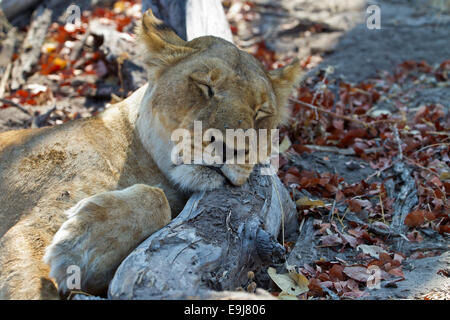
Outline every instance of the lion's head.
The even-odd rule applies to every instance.
[[[181,39],[148,10],[137,29],[137,41],[149,70],[150,84],[139,108],[137,122],[137,129],[142,142],[164,174],[186,191],[207,190],[217,188],[227,180],[236,185],[243,185],[253,170],[254,164],[229,164],[217,165],[195,164],[177,164],[172,161],[171,154],[176,142],[170,140],[175,129],[186,128],[194,137],[194,121],[201,121],[203,130],[214,128],[219,130],[226,136],[225,129],[274,129],[287,118],[287,100],[293,87],[300,80],[300,67],[298,61],[278,70],[268,72],[255,58],[225,40],[213,36],[200,37],[188,42]],[[224,145],[226,152],[230,152],[225,139]]]

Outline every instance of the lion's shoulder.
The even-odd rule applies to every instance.
[[[0,152],[9,147],[24,145],[28,141],[34,136],[38,134],[42,129],[22,129],[20,130],[14,130],[1,133],[0,134]]]

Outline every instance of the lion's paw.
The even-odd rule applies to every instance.
[[[64,296],[73,290],[77,290],[94,294],[100,294],[104,293],[120,262],[141,242],[147,237],[170,221],[170,208],[162,190],[144,185],[136,185],[120,191],[105,192],[82,200],[66,212],[68,219],[61,227],[55,235],[51,244],[46,250],[44,257],[44,262],[51,266],[50,276],[55,279],[58,285],[58,291]]]

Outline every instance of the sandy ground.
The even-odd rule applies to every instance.
[[[450,16],[444,11],[439,11],[438,7],[432,6],[433,1],[404,1],[385,1],[371,2],[378,4],[381,10],[381,30],[369,30],[366,25],[360,23],[340,38],[333,52],[326,56],[324,63],[334,65],[337,73],[341,74],[351,81],[360,81],[372,76],[379,70],[390,70],[402,61],[411,60],[426,61],[430,64],[440,63],[445,59],[450,58],[450,45],[449,38]],[[447,89],[446,101],[450,101]]]
[[[273,6],[273,1],[258,0],[254,2],[262,6],[260,23],[255,26],[271,48],[278,53],[297,51],[300,57],[313,53],[324,54],[325,59],[321,65],[333,65],[338,73],[350,81],[358,82],[373,76],[380,70],[389,70],[405,60],[424,60],[431,64],[439,63],[450,57],[449,29],[450,25],[450,0],[390,0],[376,1],[354,0],[325,0],[321,1],[299,0],[282,1]],[[366,23],[366,10],[370,4],[376,4],[380,9],[381,29],[368,29]],[[308,21],[321,22],[329,28],[324,32],[298,37],[302,25]]]

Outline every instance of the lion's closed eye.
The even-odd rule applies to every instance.
[[[211,98],[214,96],[214,91],[212,87],[210,85],[201,83],[197,83],[197,86],[201,89],[203,93],[206,97]]]
[[[205,97],[210,98],[214,97],[214,91],[210,78],[209,74],[202,72],[194,72],[194,73],[190,75],[190,79],[194,82],[197,87],[200,88]]]

